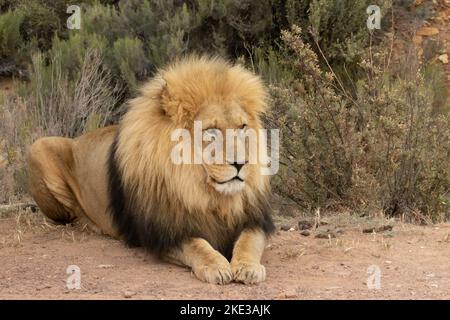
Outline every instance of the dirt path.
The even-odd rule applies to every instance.
[[[383,234],[364,234],[360,231],[369,223],[364,219],[338,216],[324,228],[339,228],[338,237],[333,239],[316,239],[313,232],[309,237],[302,236],[299,231],[279,231],[270,242],[263,258],[267,271],[267,281],[261,284],[252,286],[233,284],[223,286],[209,285],[196,280],[189,270],[162,262],[137,248],[126,248],[121,242],[80,230],[72,226],[54,226],[47,223],[38,212],[0,218],[0,299],[120,299],[130,297],[134,299],[369,299],[387,298],[392,299],[450,299],[450,224],[424,227],[395,223],[394,229]],[[69,265],[78,265],[81,271],[81,290],[68,290],[66,286],[66,270]],[[367,270],[370,265],[379,266],[381,274],[381,290],[369,290],[366,284],[368,275]],[[287,223],[293,226],[298,219],[293,219]]]

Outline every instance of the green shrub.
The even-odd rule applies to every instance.
[[[94,34],[78,33],[74,33],[66,41],[56,36],[53,39],[52,44],[52,48],[46,56],[53,63],[56,57],[62,69],[62,72],[70,78],[77,78],[80,72],[87,51],[94,50],[105,60],[110,60],[107,41],[105,38],[100,35]]]
[[[2,55],[4,57],[12,56],[23,46],[23,42],[20,35],[20,26],[23,20],[23,16],[16,14],[9,10],[7,13],[0,15],[0,59]]]
[[[292,32],[283,32],[283,40],[286,44],[285,63],[291,65],[296,78],[290,85],[293,89],[271,88],[274,99],[274,117],[279,127],[285,129],[282,140],[283,148],[283,164],[280,174],[283,183],[277,185],[278,191],[290,197],[299,204],[306,207],[326,206],[335,203],[343,203],[348,199],[352,175],[352,164],[351,149],[353,133],[350,125],[355,121],[355,113],[344,99],[332,90],[331,81],[323,79],[317,56],[310,47],[300,39],[300,28],[294,28]]]
[[[123,17],[120,16],[120,12],[113,6],[104,6],[98,3],[97,3],[83,11],[81,32],[87,34],[95,34],[108,40],[108,44],[111,44],[118,39],[127,36],[132,36],[130,27],[125,25]]]
[[[53,35],[62,29],[61,26],[62,22],[59,18],[56,9],[48,6],[38,1],[29,0],[25,1],[22,1],[18,6],[15,12],[21,14],[24,18],[21,28],[22,37],[26,42],[34,38],[37,40],[38,47],[42,50],[47,50],[50,48]]]
[[[365,165],[369,175],[378,181],[378,199],[383,210],[390,215],[417,212],[435,220],[441,220],[449,217],[450,205],[448,198],[450,188],[450,119],[446,113],[436,112],[436,103],[441,103],[441,97],[436,95],[435,84],[439,82],[438,73],[433,76],[428,72],[426,67],[421,67],[414,52],[412,51],[403,57],[402,74],[393,74],[380,68],[382,56],[374,58],[378,65],[368,63],[365,67],[370,77],[366,82],[358,84],[358,103],[363,107],[365,127],[361,130],[365,151],[359,160],[360,166]]]
[[[357,64],[366,45],[369,33],[365,22],[367,18],[366,8],[370,1],[364,0],[353,1],[347,0],[262,0],[257,2],[250,0],[228,0],[224,1],[206,0],[174,0],[164,1],[158,0],[100,1],[83,0],[78,3],[82,8],[82,30],[68,30],[65,25],[68,15],[66,11],[67,6],[72,3],[68,0],[19,0],[14,6],[10,6],[15,14],[23,17],[20,27],[21,38],[27,43],[27,56],[30,61],[32,53],[38,48],[45,54],[50,52],[47,58],[50,62],[55,49],[59,50],[67,41],[65,52],[76,51],[66,60],[70,75],[80,67],[80,58],[87,43],[99,41],[97,49],[101,52],[106,67],[128,87],[126,92],[131,93],[140,80],[151,75],[152,71],[184,53],[193,52],[216,54],[233,59],[243,57],[258,71],[270,73],[269,82],[279,81],[280,78],[289,77],[289,67],[281,67],[278,62],[280,30],[295,23],[306,29],[315,30],[316,38],[325,56],[338,73],[355,75]],[[118,56],[125,54],[123,45],[120,53],[113,52],[118,49],[114,47],[124,43],[125,39],[133,39],[142,43],[142,47],[133,61],[139,60],[139,70],[116,60]],[[308,32],[304,40],[312,45],[312,49],[318,53],[312,37]],[[390,7],[380,2],[384,14]],[[323,65],[321,54],[319,60]],[[11,51],[18,52],[17,48]]]
[[[309,44],[318,57],[319,65],[326,68],[328,63],[333,67],[334,71],[342,80],[343,85],[348,89],[352,89],[351,81],[363,76],[358,65],[370,41],[371,33],[365,25],[368,17],[366,10],[369,5],[374,4],[380,5],[383,29],[388,30],[390,22],[383,18],[391,9],[390,1],[380,0],[376,1],[364,0],[305,0],[301,1],[295,0],[272,0],[272,18],[276,23],[274,27],[263,31],[270,36],[270,40],[265,42],[254,57],[258,65],[260,60],[273,60],[272,51],[279,53],[279,44],[276,39],[280,36],[280,29],[287,29],[292,25],[298,25],[304,30],[303,41]],[[376,29],[372,33],[372,42],[378,42],[382,33]],[[283,68],[285,75],[287,68]]]
[[[137,87],[137,77],[141,80],[145,74],[147,61],[142,42],[138,39],[122,38],[114,42],[113,49],[114,61],[117,68],[119,69],[119,73],[124,81],[131,90],[135,90]]]
[[[317,34],[319,44],[327,59],[334,64],[341,63],[353,63],[358,60],[367,44],[369,36],[369,31],[366,25],[367,15],[366,10],[368,6],[375,3],[371,0],[342,0],[338,1],[332,0],[312,0],[310,4],[308,12],[308,19],[306,23],[310,25],[313,32]],[[295,25],[295,20],[289,22]]]
[[[24,55],[20,51],[25,46],[20,35],[20,25],[23,21],[23,17],[12,12],[13,11],[9,11],[4,14],[0,15],[0,76],[9,76],[18,73],[20,62]]]
[[[188,30],[191,20],[186,6],[179,6],[176,1],[133,1],[120,2],[117,7],[113,6],[104,6],[97,3],[87,10],[83,17],[83,26],[79,34],[80,42],[87,42],[94,37],[101,39],[100,51],[104,57],[105,66],[118,78],[120,83],[126,86],[128,92],[133,92],[140,81],[149,76],[153,70],[171,60],[186,50],[185,30]],[[69,48],[78,44],[68,44]]]
[[[405,69],[410,70],[396,75],[378,67],[385,57],[380,54],[365,61],[379,61],[377,65],[365,62],[360,66],[367,71],[367,78],[357,82],[356,100],[342,88],[334,89],[338,82],[334,75],[321,70],[317,56],[301,38],[300,29],[295,27],[292,31],[282,33],[286,52],[285,62],[293,66],[295,79],[288,88],[272,87],[274,111],[269,120],[284,131],[282,138],[282,158],[279,176],[274,181],[274,187],[280,193],[291,198],[303,207],[310,209],[320,207],[337,209],[344,207],[364,212],[382,211],[390,215],[396,215],[414,212],[435,220],[448,218],[450,207],[448,197],[450,190],[450,120],[447,115],[436,115],[433,108],[433,89],[425,81],[422,71],[411,56],[404,60]]]

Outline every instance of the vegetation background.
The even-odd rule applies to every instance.
[[[267,126],[280,128],[282,137],[280,173],[272,180],[274,192],[308,212],[319,208],[329,212],[350,211],[356,214],[401,216],[416,221],[440,221],[450,218],[450,107],[448,101],[448,35],[430,40],[436,29],[429,26],[429,20],[449,26],[450,1],[390,0],[134,0],[125,1],[110,0],[0,0],[0,84],[4,90],[0,90],[0,204],[12,203],[27,197],[25,159],[27,147],[42,135],[59,135],[73,137],[93,129],[118,121],[129,98],[135,95],[140,85],[160,67],[177,57],[192,53],[219,55],[242,64],[262,76],[270,88],[272,109],[265,119]],[[382,15],[381,30],[368,30],[366,23],[368,15],[365,9],[371,4],[379,5]],[[81,6],[81,30],[69,30],[66,26],[68,6],[73,4]],[[444,10],[445,16],[436,17],[436,8]]]

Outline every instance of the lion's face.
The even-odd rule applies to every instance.
[[[259,163],[250,157],[260,150],[258,141],[255,146],[245,134],[247,131],[255,133],[259,141],[258,133],[261,128],[260,116],[266,111],[267,93],[260,78],[238,65],[232,65],[220,59],[198,58],[194,57],[172,65],[163,70],[141,90],[142,94],[131,102],[131,107],[122,123],[121,139],[127,142],[117,151],[125,156],[122,165],[130,178],[130,185],[134,179],[149,188],[155,185],[150,178],[140,173],[150,168],[155,168],[158,173],[166,179],[170,188],[192,207],[208,207],[211,197],[217,200],[216,196],[243,195],[266,190],[268,179],[261,176]],[[195,122],[201,122],[200,142],[203,151],[209,147],[219,132],[222,137],[222,156],[215,157],[216,151],[210,153],[213,157],[212,161],[191,162],[186,165],[174,162],[170,157],[180,140],[172,138],[174,132],[188,130],[195,141]],[[238,130],[238,136],[244,135],[244,143],[228,143],[235,138],[227,135],[227,130]],[[197,153],[194,142],[188,146],[190,156]],[[200,157],[205,161],[203,152]],[[134,160],[130,155],[136,155]],[[142,193],[146,192],[143,186]]]
[[[231,101],[227,103],[222,101],[217,103],[209,104],[205,105],[200,111],[195,120],[202,124],[203,136],[208,141],[203,141],[202,148],[205,151],[211,143],[210,141],[216,141],[220,140],[223,147],[219,150],[219,154],[214,150],[203,153],[203,163],[201,164],[206,174],[206,183],[211,186],[218,192],[224,194],[235,194],[243,191],[247,181],[251,176],[254,170],[254,163],[249,163],[249,156],[250,152],[256,152],[249,147],[249,141],[245,138],[248,131],[254,129],[256,132],[258,124],[247,113],[237,101]],[[209,160],[205,157],[212,156]]]

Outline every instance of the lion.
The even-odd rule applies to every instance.
[[[265,281],[266,269],[260,262],[267,239],[274,230],[269,202],[270,190],[269,177],[261,174],[259,163],[237,162],[186,164],[174,164],[169,155],[176,142],[171,139],[172,130],[181,128],[192,132],[194,121],[202,121],[203,128],[223,131],[229,129],[262,128],[261,116],[267,109],[267,92],[260,78],[241,66],[216,57],[190,57],[181,59],[158,71],[154,77],[143,85],[137,97],[129,101],[127,110],[118,124],[95,130],[73,139],[60,137],[44,137],[33,143],[28,154],[30,192],[43,213],[52,220],[62,223],[79,222],[99,232],[124,241],[128,246],[140,246],[168,261],[191,268],[197,278],[208,283],[225,284],[233,281],[249,284]]]

